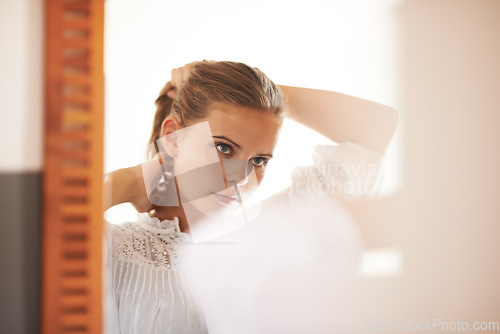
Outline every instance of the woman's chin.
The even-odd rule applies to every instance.
[[[184,203],[183,206],[193,240],[196,243],[213,239],[236,230],[246,225],[256,217],[260,211],[260,206],[256,204],[248,206],[246,202],[241,202],[231,193],[232,189],[227,189],[217,194],[213,193],[205,197]]]

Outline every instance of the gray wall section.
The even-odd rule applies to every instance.
[[[0,173],[0,299],[0,333],[12,334],[21,333],[39,333],[40,310],[41,226],[41,173],[14,173],[10,174]]]

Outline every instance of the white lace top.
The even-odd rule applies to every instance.
[[[106,333],[141,334],[190,333],[188,334],[208,333],[202,311],[186,284],[184,276],[179,263],[179,259],[185,248],[192,244],[190,236],[180,231],[178,219],[161,221],[156,218],[151,217],[146,213],[140,213],[135,223],[127,223],[118,225],[108,224],[108,255],[106,315]]]
[[[184,250],[191,244],[190,236],[180,232],[178,219],[161,221],[145,213],[138,215],[137,222],[118,225],[108,224],[108,256],[106,314],[106,333],[137,334],[169,333],[182,334],[208,333],[203,313],[187,286],[185,277],[179,262]],[[291,187],[268,200],[266,205],[286,205],[291,200],[306,196],[315,198],[324,196],[356,198],[372,196],[376,192],[380,171],[381,155],[363,148],[355,144],[347,142],[336,146],[316,146],[313,155],[314,166],[295,168],[293,175],[293,183]]]

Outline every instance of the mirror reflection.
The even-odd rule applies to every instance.
[[[316,17],[307,29],[302,26],[298,35],[295,23],[303,7],[290,5],[286,8],[295,14],[277,21],[278,8],[264,8],[262,4],[244,5],[210,4],[208,16],[199,8],[195,13],[188,11],[186,5],[155,2],[150,4],[109,1],[106,5],[107,42],[106,57],[107,92],[105,205],[107,212],[106,328],[115,333],[250,333],[303,332],[314,323],[316,333],[343,326],[310,309],[326,310],[338,307],[334,302],[341,289],[355,292],[352,282],[358,275],[362,253],[360,228],[349,213],[350,203],[372,199],[391,187],[382,181],[383,159],[397,127],[398,115],[393,108],[367,99],[388,103],[395,85],[389,79],[383,93],[363,87],[350,74],[361,75],[361,62],[345,60],[367,46],[357,30],[346,30],[352,20],[366,15],[344,1],[312,5]],[[390,18],[388,5],[371,17],[375,21]],[[252,13],[269,21],[268,25],[258,25]],[[379,50],[379,62],[387,67],[389,62]],[[344,93],[363,93],[364,100]],[[391,44],[390,38],[380,38],[380,43]],[[335,43],[321,43],[327,36]],[[379,25],[380,31],[390,31],[387,26]],[[341,46],[357,44],[346,51]],[[326,19],[334,13],[339,20]],[[332,288],[332,279],[339,283]]]

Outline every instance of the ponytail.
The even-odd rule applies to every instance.
[[[162,124],[166,117],[170,116],[172,109],[173,99],[167,96],[167,92],[174,88],[171,83],[172,82],[168,82],[161,91],[158,97],[155,102],[157,108],[154,119],[153,124],[152,133],[149,142],[150,146],[149,147],[148,155],[152,156],[158,152],[160,152],[156,142],[160,137]],[[152,150],[151,144],[154,144],[155,153]]]

